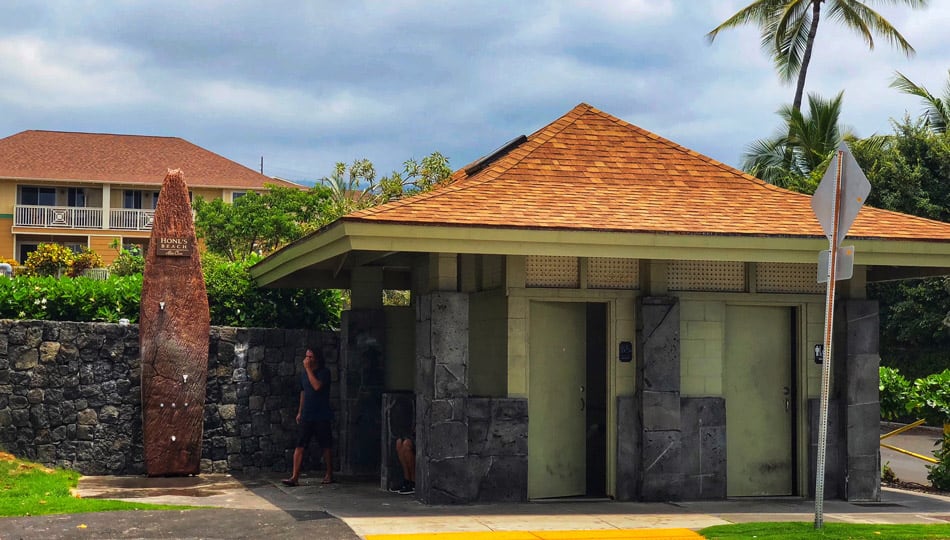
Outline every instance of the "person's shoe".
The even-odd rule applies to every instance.
[[[410,494],[414,493],[414,482],[406,481],[397,493],[401,494]]]
[[[284,485],[290,487],[294,487],[298,486],[298,481],[292,478],[287,478],[289,479],[282,479],[281,482]]]

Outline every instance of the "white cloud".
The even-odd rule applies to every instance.
[[[0,100],[22,107],[64,109],[124,106],[147,101],[150,93],[142,84],[135,72],[135,59],[115,48],[87,42],[65,43],[45,41],[35,37],[16,36],[0,39],[0,77],[4,82],[0,87]]]

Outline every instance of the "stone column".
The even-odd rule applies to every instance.
[[[466,293],[446,292],[434,292],[416,297],[416,422],[417,448],[416,497],[426,504],[472,501],[477,495],[477,484],[468,467],[468,425],[465,402],[468,395],[468,376],[469,299]]]
[[[636,399],[640,419],[639,494],[642,501],[656,501],[677,500],[682,497],[683,479],[680,421],[680,348],[679,343],[680,315],[678,299],[674,297],[660,296],[656,297],[643,297],[638,300],[637,333],[637,366]]]
[[[337,451],[340,463],[340,469],[343,474],[372,475],[379,474],[381,462],[380,451],[382,396],[385,382],[384,371],[385,347],[385,315],[381,309],[359,309],[344,312],[341,321],[340,396],[340,408],[337,420],[339,427],[339,442]]]
[[[848,428],[843,441],[846,448],[847,470],[844,495],[848,501],[876,501],[880,499],[880,456],[879,437],[880,415],[879,388],[879,313],[877,300],[845,300],[840,302],[836,315],[836,328],[841,334],[836,345],[840,347],[835,355],[838,393],[842,396],[844,417],[842,424]]]

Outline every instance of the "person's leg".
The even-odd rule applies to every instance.
[[[323,448],[323,458],[325,465],[325,475],[323,481],[324,483],[328,483],[333,482],[332,452],[332,448]]]
[[[303,458],[304,452],[304,448],[299,446],[295,448],[293,458],[293,467],[292,474],[290,479],[295,482],[299,479]]]
[[[326,484],[334,481],[333,475],[332,456],[332,422],[328,420],[316,423],[316,434],[317,440],[322,449],[323,460],[325,465],[325,474],[322,483]]]
[[[313,436],[313,424],[309,422],[304,422],[300,424],[298,438],[294,452],[293,459],[293,467],[291,477],[282,481],[285,485],[292,486],[297,485],[301,471],[305,448]]]
[[[407,439],[397,439],[395,446],[398,460],[402,468],[403,475],[405,481],[412,481],[414,477],[411,474],[409,459],[407,459],[407,455],[406,446],[411,442]]]
[[[404,494],[414,493],[415,456],[414,447],[411,439],[406,438],[397,440],[396,448],[399,461],[402,467],[404,478],[403,486],[399,489],[399,493]]]
[[[411,439],[406,438],[397,440],[396,445],[397,456],[402,467],[404,478],[410,482],[414,482],[415,476],[415,455],[413,443]]]

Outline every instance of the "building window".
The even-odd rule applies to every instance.
[[[22,186],[20,189],[20,204],[27,205],[52,206],[56,206],[56,195],[55,188],[38,187],[30,186]]]
[[[124,190],[123,208],[128,209],[142,209],[142,198],[143,192],[139,190]]]
[[[72,187],[68,189],[67,205],[70,207],[86,207],[86,192],[85,188],[78,188]]]
[[[246,192],[242,191],[236,191],[232,192],[232,203],[236,201],[240,198],[246,195]]]

